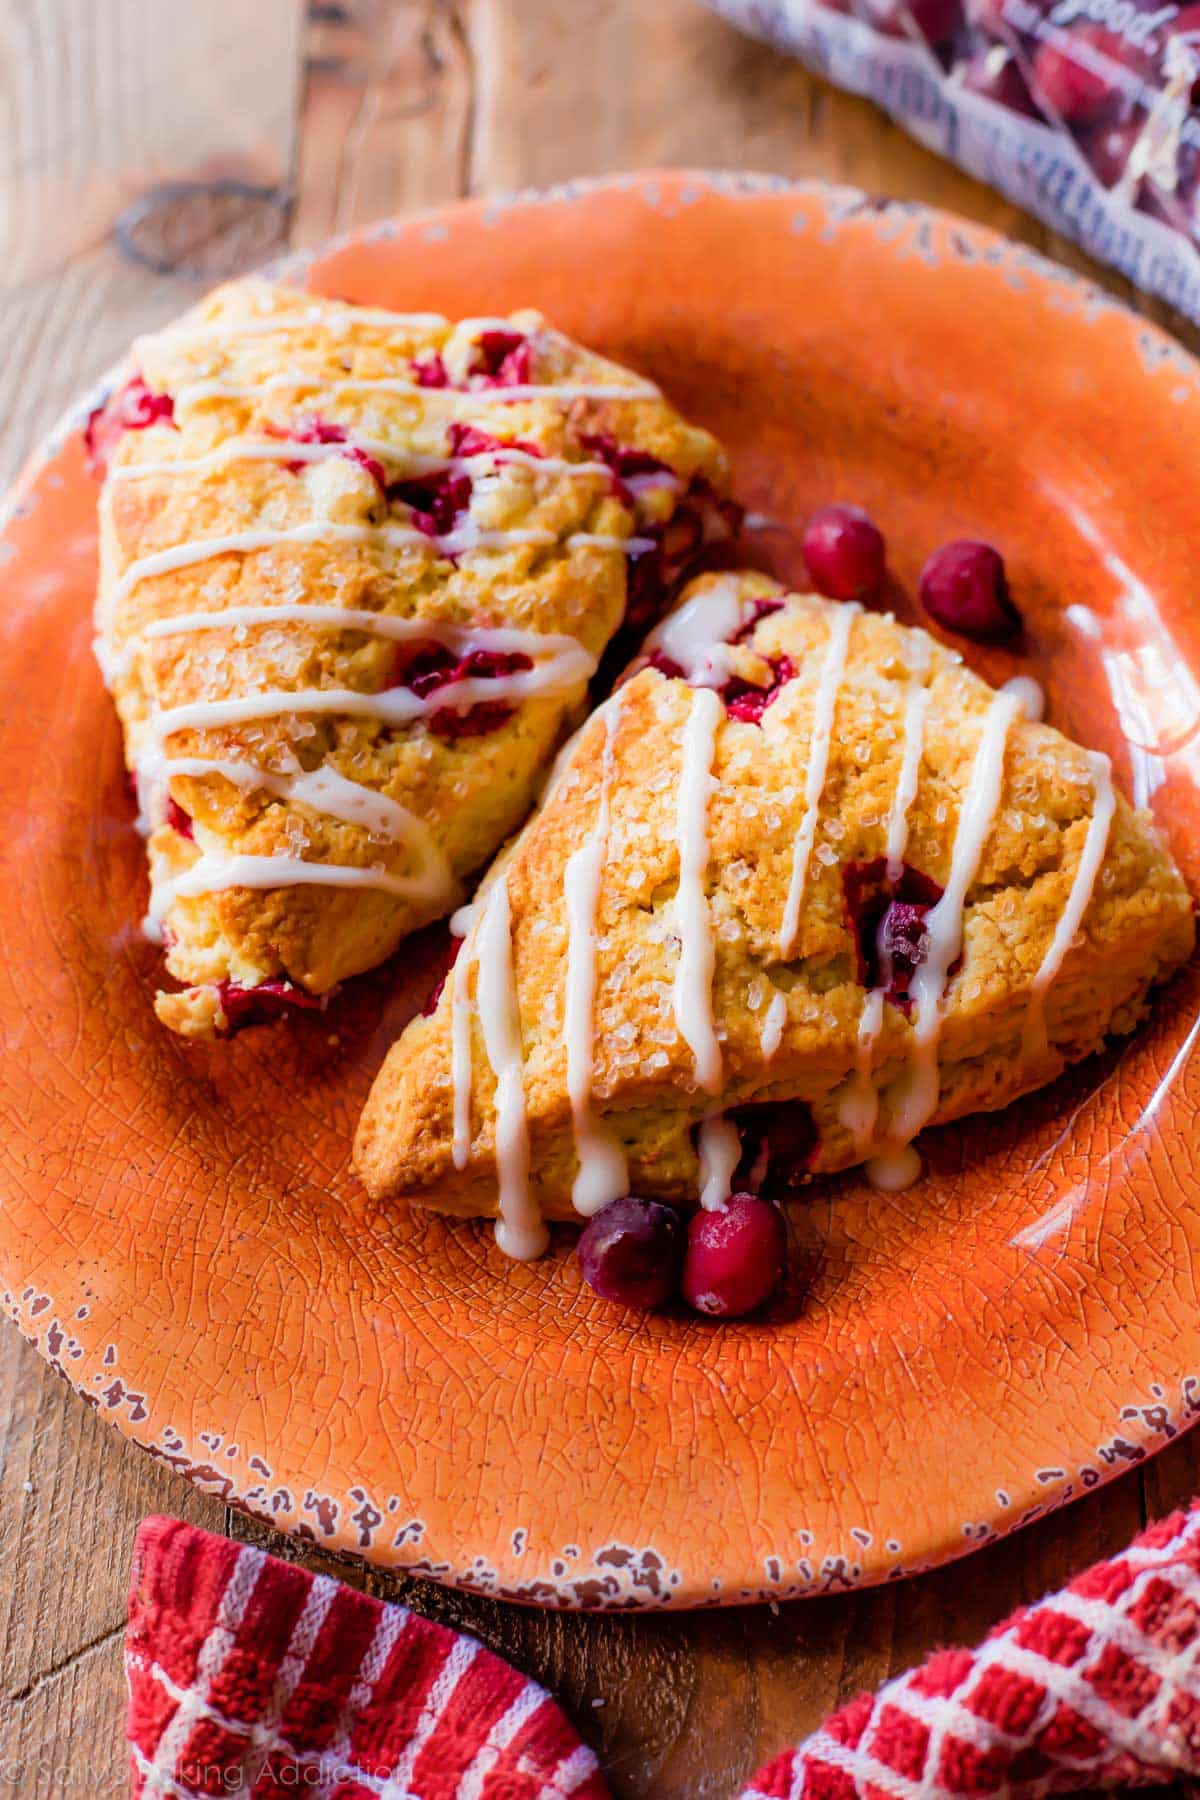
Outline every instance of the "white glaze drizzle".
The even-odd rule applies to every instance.
[[[794,842],[791,874],[780,934],[780,955],[785,960],[794,952],[828,764],[837,693],[843,679],[854,618],[863,610],[857,602],[844,602],[834,610],[815,697],[806,773],[805,811]]]
[[[256,399],[262,392],[311,388],[337,395],[364,391],[421,398],[426,404],[443,399],[453,404],[465,400],[473,405],[501,405],[536,399],[565,400],[589,399],[638,402],[660,398],[660,390],[652,383],[629,384],[576,382],[516,384],[501,387],[433,388],[391,377],[340,378],[331,382],[322,373],[297,371],[270,377],[253,384],[235,383],[214,379],[181,384],[174,395],[177,409],[213,399]]]
[[[908,641],[908,677],[904,693],[901,762],[889,815],[886,845],[886,872],[889,883],[895,885],[902,876],[909,829],[909,815],[917,790],[924,743],[924,727],[930,696],[927,682],[933,646],[923,633],[911,632]],[[851,1132],[858,1156],[865,1156],[873,1142],[878,1118],[879,1098],[874,1079],[875,1048],[883,1025],[885,994],[881,988],[865,993],[856,1038],[854,1070],[838,1107],[839,1121]]]
[[[558,655],[574,655],[582,650],[578,640],[566,634],[539,633],[514,627],[485,627],[329,605],[297,602],[266,606],[240,606],[172,615],[150,622],[139,635],[146,639],[159,639],[194,632],[295,622],[336,630],[358,630],[396,641],[432,640],[460,652],[477,648],[498,651],[521,651],[533,656],[548,651]],[[592,667],[594,673],[595,659],[584,652]]]
[[[676,664],[691,687],[723,687],[731,671],[732,642],[751,611],[732,580],[711,585],[668,615],[647,639],[642,651],[647,659],[657,652]]]
[[[513,963],[510,904],[506,878],[503,874],[492,883],[475,936],[477,956],[477,1007],[486,1053],[495,1076],[495,1145],[499,1215],[495,1230],[496,1243],[505,1254],[517,1260],[531,1260],[544,1252],[549,1235],[529,1187],[530,1152],[524,1083],[524,1061],[518,1000]]]
[[[390,725],[401,725],[446,708],[461,711],[488,700],[518,700],[537,695],[547,696],[573,689],[579,680],[573,669],[567,676],[556,658],[530,669],[493,677],[473,677],[451,682],[422,697],[401,686],[385,689],[372,694],[350,689],[325,688],[268,690],[224,699],[189,702],[153,713],[147,722],[151,743],[160,743],[167,736],[180,730],[200,730],[290,714],[336,713],[347,716],[377,718]]]
[[[700,1204],[707,1211],[724,1211],[731,1193],[733,1177],[741,1156],[741,1139],[735,1124],[720,1114],[710,1114],[703,1119],[698,1129],[698,1152],[700,1168]]]
[[[1021,703],[1023,715],[1028,722],[1040,722],[1044,717],[1046,701],[1045,692],[1040,682],[1028,675],[1017,675],[1005,682],[999,691],[1014,695]]]
[[[164,574],[177,572],[227,554],[246,554],[268,549],[330,541],[362,544],[380,548],[458,555],[477,549],[500,550],[525,546],[547,547],[561,543],[567,550],[577,545],[634,554],[653,546],[650,539],[578,532],[561,539],[554,531],[537,529],[483,530],[471,524],[436,538],[404,527],[357,525],[318,520],[287,528],[262,528],[185,542],[134,560],[123,572],[106,597],[105,614],[107,620],[142,581]]]
[[[382,840],[410,845],[431,867],[431,880],[450,900],[459,887],[424,821],[400,803],[366,784],[353,781],[327,763],[312,771],[276,772],[248,763],[217,758],[192,757],[147,759],[138,768],[139,798],[147,829],[163,821],[166,784],[174,777],[203,778],[214,774],[248,791],[263,790],[280,799],[299,802],[314,811],[361,828]]]
[[[787,1019],[788,1009],[787,998],[784,992],[777,990],[773,995],[766,1012],[761,1029],[760,1042],[761,1053],[766,1060],[771,1060],[778,1051]]]
[[[571,1100],[575,1149],[579,1165],[572,1191],[574,1210],[587,1217],[628,1191],[627,1162],[616,1136],[595,1117],[592,1101],[594,1054],[596,971],[596,922],[604,864],[607,858],[610,823],[610,792],[614,769],[614,746],[620,702],[619,695],[602,710],[605,736],[596,819],[586,842],[568,858],[564,873],[564,895],[568,937],[564,1008],[568,1094]]]
[[[1055,932],[1030,986],[1030,1001],[1023,1034],[1023,1052],[1029,1059],[1043,1054],[1048,1046],[1044,1013],[1045,996],[1082,925],[1104,859],[1116,803],[1109,758],[1101,752],[1086,753],[1093,786],[1093,809],[1066,904],[1056,923]]]
[[[921,1157],[911,1143],[883,1151],[865,1162],[865,1172],[871,1185],[883,1192],[899,1192],[911,1186],[920,1176],[923,1166]]]
[[[351,438],[329,443],[303,443],[287,439],[274,439],[264,442],[235,439],[197,457],[122,463],[108,470],[108,480],[125,481],[147,476],[162,477],[203,474],[245,462],[314,464],[344,456],[356,448],[400,470],[404,476],[483,471],[510,465],[531,471],[535,475],[612,479],[613,471],[607,463],[538,456],[507,445],[465,456],[443,457],[407,452],[390,441],[356,433]]]
[[[152,879],[150,904],[144,927],[145,934],[151,941],[162,942],[162,922],[175,901],[238,887],[257,890],[310,885],[379,890],[404,898],[428,899],[428,888],[423,877],[402,877],[382,869],[310,862],[288,856],[241,854],[224,855],[206,850],[187,870],[166,879]]]
[[[713,766],[717,728],[724,711],[720,698],[711,688],[694,689],[683,735],[683,751],[677,801],[677,834],[679,874],[673,915],[681,946],[673,985],[674,1016],[679,1033],[693,1053],[697,1084],[708,1092],[716,1092],[721,1082],[722,1060],[713,1018],[712,993],[715,955],[706,885],[709,855],[708,808],[714,785]]]
[[[926,955],[912,977],[909,990],[914,1002],[912,1044],[908,1066],[890,1090],[891,1114],[888,1149],[894,1151],[908,1145],[936,1109],[939,1090],[937,1052],[944,1015],[944,999],[950,968],[961,951],[966,897],[977,872],[1002,792],[1006,743],[1011,725],[1021,714],[1020,701],[1011,694],[994,694],[984,720],[957,826],[946,885],[942,897],[925,917]]]

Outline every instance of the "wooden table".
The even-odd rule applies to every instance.
[[[339,5],[298,0],[0,0],[0,184],[5,234],[0,292],[0,472],[6,480],[61,408],[141,330],[160,324],[222,275],[393,211],[578,175],[664,164],[745,167],[831,178],[956,209],[1083,267],[1086,260],[1011,207],[916,146],[867,105],[834,92],[686,0],[364,0]],[[813,1727],[828,1707],[904,1667],[937,1642],[971,1640],[1006,1611],[1125,1541],[1143,1519],[1189,1498],[1200,1484],[1200,1436],[1182,1439],[1092,1498],[959,1565],[897,1587],[780,1606],[676,1617],[550,1617],[355,1568],[339,1575],[475,1634],[556,1691],[597,1751],[616,1795],[726,1799],[758,1762]],[[124,1792],[122,1633],[130,1544],[141,1516],[162,1509],[294,1557],[299,1549],[198,1494],[109,1431],[7,1327],[0,1335],[0,1791],[27,1799]],[[199,195],[170,183],[214,183]]]

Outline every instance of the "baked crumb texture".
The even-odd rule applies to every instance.
[[[558,742],[583,709],[588,680],[633,597],[651,606],[671,563],[718,517],[726,464],[712,437],[687,425],[648,382],[568,341],[532,312],[452,324],[435,316],[380,313],[254,280],[222,287],[177,326],[134,346],[135,377],[92,420],[87,437],[103,487],[96,649],[119,711],[149,839],[151,927],[167,945],[167,970],[187,987],[155,1001],[162,1022],[185,1035],[210,1036],[291,1004],[306,1004],[386,957],[406,934],[458,904],[461,884],[522,821]]]
[[[692,1206],[700,1193],[702,1121],[732,1121],[741,1138],[742,1182],[767,1136],[779,1150],[774,1186],[843,1168],[906,1141],[916,1128],[1007,1104],[1142,1019],[1150,990],[1186,960],[1195,942],[1192,901],[1153,825],[1107,786],[1110,820],[1103,819],[1107,765],[998,695],[926,634],[749,576],[701,578],[681,604],[706,594],[739,639],[715,674],[719,695],[699,863],[691,804],[713,702],[681,677],[644,664],[581,732],[567,768],[482,890],[474,925],[431,1015],[414,1020],[388,1055],[360,1122],[356,1162],[371,1195],[468,1215],[495,1215],[516,1116],[496,1085],[506,1058],[482,1029],[480,975],[498,940],[492,931],[481,955],[481,919],[497,881],[506,887],[532,1212],[569,1218],[581,1154],[568,1083],[567,968],[579,921],[569,923],[563,876],[608,814],[595,911],[589,1122],[626,1163],[626,1191]],[[913,1000],[937,897],[966,875],[963,905],[937,925],[948,978],[922,1006]],[[901,867],[888,887],[886,863],[907,751],[916,786],[902,816]],[[892,917],[898,951],[890,971],[880,966],[878,927],[890,896],[904,904]],[[783,928],[801,841],[812,828],[795,934]],[[718,1059],[715,1085],[701,1086],[707,992]],[[772,696],[757,718],[738,716],[737,697],[755,688]],[[681,848],[699,882],[681,895]],[[497,1097],[507,1106],[497,1158]],[[711,988],[704,973],[704,930],[712,956]],[[823,745],[828,758],[823,777],[812,772]]]

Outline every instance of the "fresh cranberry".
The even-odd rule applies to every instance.
[[[105,475],[112,450],[125,431],[145,429],[156,424],[174,425],[173,399],[170,395],[152,393],[139,373],[90,413],[84,429],[84,438],[90,471],[99,479]]]
[[[779,1285],[785,1262],[786,1237],[783,1217],[775,1203],[753,1193],[736,1193],[722,1210],[701,1210],[690,1219],[682,1277],[682,1296],[696,1310],[710,1316],[725,1318],[740,1317],[762,1304]]]
[[[544,458],[545,452],[540,446],[528,440],[514,439],[507,440],[499,438],[487,431],[462,421],[452,421],[448,428],[450,454],[455,457],[470,457],[485,454],[501,453],[507,450],[519,451],[536,458]]]
[[[468,371],[475,384],[499,387],[528,385],[532,378],[532,345],[523,333],[500,329],[484,331],[477,340],[476,355]]]
[[[522,652],[498,652],[475,648],[460,655],[442,645],[434,643],[419,647],[407,656],[397,676],[397,685],[404,686],[423,698],[452,683],[472,678],[485,679],[530,670],[533,666],[532,658]],[[464,711],[447,706],[427,716],[425,722],[435,735],[450,741],[485,735],[503,725],[516,709],[506,701],[477,703]]]
[[[1039,110],[1016,58],[1002,46],[993,45],[973,55],[962,69],[959,79],[963,89],[1000,104],[1010,111],[1029,117],[1039,117]]]
[[[1078,127],[1095,123],[1114,107],[1121,94],[1122,40],[1097,24],[1082,24],[1041,42],[1034,57],[1032,75],[1035,95],[1053,116]]]
[[[194,840],[194,831],[192,818],[169,793],[166,804],[166,824],[184,839]]]
[[[672,1207],[630,1196],[615,1200],[600,1210],[584,1227],[577,1246],[583,1279],[600,1297],[647,1311],[667,1301],[678,1287],[684,1240],[679,1215]]]
[[[1002,641],[1020,633],[1023,619],[1011,599],[1003,559],[991,545],[971,540],[956,540],[935,551],[924,565],[918,582],[922,606],[943,627],[982,642]]]
[[[433,351],[420,358],[412,359],[411,370],[417,387],[432,389],[444,389],[452,386],[441,352]]]
[[[782,656],[778,658],[767,659],[773,676],[768,686],[758,688],[734,676],[723,688],[722,693],[727,715],[741,721],[760,725],[765,711],[778,696],[785,684],[795,678],[797,672],[790,658]]]
[[[842,870],[844,900],[848,923],[856,944],[858,981],[868,989],[883,988],[887,999],[906,1013],[911,1009],[910,987],[913,976],[928,955],[926,916],[942,897],[943,890],[936,881],[906,863],[895,885],[888,882],[886,859],[880,857],[869,861],[848,863]]]
[[[741,1186],[773,1194],[801,1186],[809,1171],[820,1138],[809,1108],[801,1101],[748,1102],[728,1113],[738,1131],[742,1146],[742,1154],[734,1178]]]
[[[875,29],[888,36],[911,39],[915,32],[935,49],[951,40],[962,16],[958,0],[863,0],[864,17]]]
[[[473,485],[470,474],[446,470],[391,483],[387,489],[388,500],[401,502],[412,509],[412,525],[428,537],[438,537],[451,533],[460,514],[469,508]]]
[[[295,1010],[323,1011],[330,996],[315,996],[281,978],[271,978],[253,987],[247,987],[226,978],[215,985],[220,1005],[226,1019],[225,1035],[230,1035],[246,1026],[273,1021]]]
[[[1085,135],[1082,146],[1088,161],[1100,182],[1107,188],[1114,188],[1125,174],[1131,153],[1145,127],[1145,115],[1140,113],[1135,117],[1125,121],[1100,125]]]
[[[819,509],[808,522],[802,541],[804,558],[817,589],[826,596],[841,600],[860,599],[878,590],[884,578],[885,562],[885,544],[881,533],[865,512],[853,506],[834,504]]]

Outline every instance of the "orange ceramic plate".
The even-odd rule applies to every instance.
[[[950,1557],[1103,1481],[1189,1423],[1200,1401],[1200,1316],[1194,1302],[1197,974],[1179,978],[1136,1039],[1008,1112],[934,1135],[922,1184],[889,1198],[850,1178],[821,1184],[793,1211],[795,1290],[763,1320],[719,1327],[691,1317],[633,1318],[582,1289],[568,1238],[532,1267],[506,1262],[485,1227],[364,1214],[347,1162],[357,1112],[386,1046],[431,984],[445,939],[430,931],[328,1011],[210,1047],[187,1047],[153,1022],[157,954],[137,934],[146,893],[113,714],[90,654],[95,495],[74,428],[25,475],[4,534],[0,988],[5,1132],[0,1267],[11,1315],[105,1418],[196,1482],[294,1532],[443,1580],[554,1606],[698,1605],[873,1581]],[[1200,474],[1200,370],[1178,347],[1090,287],[995,236],[924,210],[786,182],[672,173],[464,207],[383,227],[326,251],[300,272],[316,290],[376,305],[462,313],[535,303],[575,336],[643,369],[731,447],[759,561],[800,579],[796,523],[832,497],[867,505],[887,532],[900,604],[927,552],[949,536],[983,535],[1001,546],[1030,626],[1028,655],[970,653],[993,680],[1030,668],[1047,684],[1053,721],[1114,755],[1126,789],[1148,799],[1193,883],[1200,881],[1200,612],[1195,599],[1195,526]],[[1101,642],[1067,621],[1071,602],[1099,617]]]

